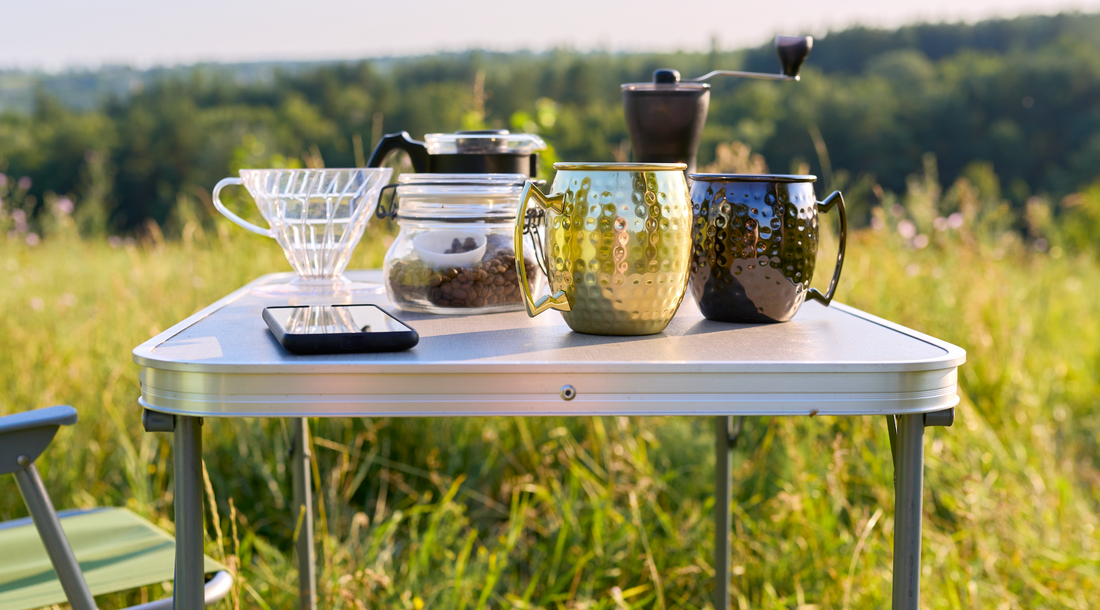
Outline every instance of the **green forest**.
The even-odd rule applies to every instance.
[[[755,49],[671,54],[579,53],[561,50],[542,54],[470,52],[426,57],[319,64],[204,66],[128,73],[126,87],[114,86],[120,76],[108,70],[97,85],[97,74],[24,75],[0,74],[0,100],[10,99],[0,116],[0,173],[30,179],[28,215],[36,220],[51,197],[67,197],[107,231],[134,232],[150,219],[164,225],[181,196],[202,199],[216,181],[242,167],[324,164],[329,167],[359,166],[381,134],[406,130],[415,136],[482,126],[540,133],[553,147],[546,160],[597,161],[630,157],[618,84],[650,80],[653,69],[672,66],[688,77],[719,68],[778,72],[778,62],[769,44]],[[718,144],[740,142],[762,155],[768,167],[781,172],[807,165],[831,186],[842,186],[862,192],[903,192],[908,176],[924,166],[923,156],[932,153],[943,182],[984,171],[996,174],[1003,198],[1018,212],[1036,195],[1057,204],[1096,179],[1100,156],[1100,15],[1070,14],[984,22],[973,25],[914,25],[893,32],[859,28],[829,34],[817,41],[798,84],[716,79],[699,161],[712,162]],[[870,210],[865,205],[853,214],[865,224]]]
[[[965,348],[954,426],[926,431],[920,607],[939,610],[1096,608],[1100,590],[1100,304],[1093,292],[1100,275],[1100,15],[1066,14],[960,24],[919,24],[892,30],[853,28],[819,37],[797,83],[716,80],[699,163],[705,170],[818,173],[817,196],[843,188],[851,223],[837,301]],[[63,428],[37,465],[57,509],[123,506],[173,532],[173,437],[143,431],[133,348],[261,275],[290,269],[277,243],[245,232],[217,213],[209,200],[213,184],[242,168],[362,166],[381,134],[497,127],[540,134],[550,145],[539,166],[549,179],[552,162],[630,159],[618,84],[648,80],[656,68],[676,68],[688,79],[715,69],[779,70],[772,46],[665,54],[470,52],[343,62],[206,65],[143,70],[116,67],[52,74],[0,71],[0,350],[0,416],[63,403],[78,408],[80,422]],[[713,609],[715,426],[710,417],[311,418],[310,458],[313,475],[319,607],[338,609],[574,610]],[[747,417],[733,456],[731,592],[736,609],[803,610],[882,608],[890,606],[895,504],[890,434],[884,417]],[[298,591],[287,420],[208,417],[203,430],[206,553],[229,567],[235,584],[219,610],[296,608]],[[372,221],[348,268],[380,268],[395,226]],[[121,608],[168,596],[172,582],[96,597],[102,610]],[[12,476],[0,476],[0,522],[28,516]],[[836,232],[823,224],[821,252],[836,252]],[[827,283],[831,254],[821,255],[815,286]],[[232,203],[249,219],[259,215],[244,196]]]

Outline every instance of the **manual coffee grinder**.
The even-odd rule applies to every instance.
[[[687,164],[686,175],[695,172],[698,146],[709,106],[710,85],[704,81],[716,76],[726,76],[785,81],[799,81],[799,70],[812,48],[813,37],[776,36],[775,46],[783,71],[778,74],[717,70],[700,77],[681,82],[679,72],[671,69],[655,70],[652,83],[630,83],[621,85],[625,117],[631,140],[634,161],[648,163],[683,162]]]

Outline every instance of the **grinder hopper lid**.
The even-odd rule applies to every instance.
[[[623,91],[659,91],[663,92],[684,91],[702,91],[710,89],[710,84],[703,82],[681,82],[679,71],[671,69],[659,69],[653,72],[653,81],[646,83],[628,83],[620,85]]]

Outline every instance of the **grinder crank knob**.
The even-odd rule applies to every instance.
[[[813,45],[813,38],[809,36],[800,37],[786,36],[775,36],[775,47],[782,66],[782,73],[791,78],[798,79],[800,67],[808,56]]]

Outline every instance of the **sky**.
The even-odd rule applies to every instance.
[[[888,28],[919,21],[977,21],[985,18],[1068,11],[1100,12],[1100,0],[782,0],[778,2],[731,0],[556,0],[538,3],[515,0],[193,0],[170,2],[151,0],[0,0],[0,68],[58,70],[116,64],[139,67],[214,62],[350,59],[421,54],[477,48],[497,50],[568,48],[580,50],[638,51],[705,50],[715,38],[722,49],[733,49],[758,45],[778,34],[819,36],[855,24]]]

